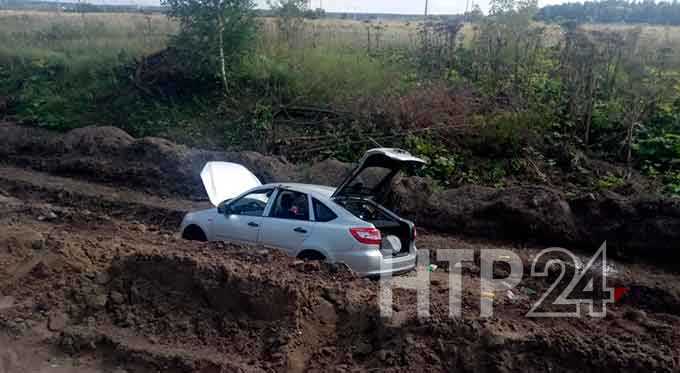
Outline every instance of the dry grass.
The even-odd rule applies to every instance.
[[[121,56],[138,57],[164,48],[170,35],[177,31],[177,24],[161,14],[111,13],[88,13],[84,14],[36,11],[0,11],[0,61],[9,57],[35,61],[56,59],[66,64],[73,66],[114,59]],[[317,48],[329,50],[402,48],[413,49],[418,46],[418,22],[366,22],[350,20],[323,19],[304,21],[301,29],[288,44],[300,49]],[[642,30],[641,42],[645,45],[671,45],[680,51],[680,27],[638,26],[611,24],[602,25],[584,25],[584,29],[622,31],[638,27]],[[264,18],[262,22],[263,29],[260,47],[264,53],[275,49],[283,43],[274,18]],[[541,24],[546,30],[545,40],[549,44],[559,41],[562,34],[558,26]],[[462,31],[461,43],[470,43],[476,29],[467,24]]]
[[[675,51],[680,50],[680,26],[643,25],[617,24],[587,24],[581,27],[587,30],[618,32],[623,32],[637,29],[639,28],[641,32],[640,37],[640,45],[650,48],[661,46],[672,47]]]
[[[402,22],[365,22],[350,20],[328,19],[320,20],[305,20],[291,44],[301,47],[328,47],[368,49],[370,39],[370,49],[395,48],[407,48],[413,46],[417,39],[417,24]],[[281,42],[281,37],[278,31],[277,20],[273,18],[265,18],[262,23],[264,31],[264,44],[277,44]]]
[[[164,48],[168,38],[177,28],[175,24],[162,15],[152,15],[121,13],[76,14],[72,13],[28,11],[0,11],[0,58],[16,58],[33,61],[48,60],[60,60],[68,65],[78,65],[111,59],[122,54],[135,57],[150,53]]]

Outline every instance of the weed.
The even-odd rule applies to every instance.
[[[600,190],[604,190],[617,189],[625,184],[624,178],[609,173],[597,181],[597,188]]]

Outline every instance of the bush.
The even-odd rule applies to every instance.
[[[680,196],[680,170],[670,171],[665,174],[664,177],[665,191],[671,194]]]
[[[428,176],[443,183],[444,185],[448,185],[452,177],[459,171],[462,164],[460,158],[442,146],[434,143],[430,140],[424,137],[410,136],[407,140],[407,146],[416,155],[428,161],[428,165],[421,170],[421,176]]]
[[[528,112],[521,113],[509,112],[503,112],[486,117],[478,118],[477,132],[477,136],[472,140],[472,144],[477,154],[491,158],[502,158],[506,157],[511,158],[518,156],[524,147],[534,142],[538,131],[543,126],[541,116]]]
[[[654,165],[657,168],[665,169],[671,167],[680,161],[680,134],[670,133],[665,133],[665,134],[642,140],[636,145],[636,149],[639,156],[646,163]]]

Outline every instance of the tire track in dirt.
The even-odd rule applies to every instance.
[[[4,190],[17,198],[35,201],[41,201],[74,208],[79,208],[128,220],[136,220],[170,229],[177,228],[186,212],[211,206],[209,203],[159,197],[154,195],[137,191],[111,187],[99,184],[32,171],[11,167],[0,167],[0,190]]]

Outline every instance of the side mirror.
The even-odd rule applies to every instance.
[[[221,203],[217,208],[218,213],[223,215],[227,215],[229,212],[228,201],[224,201],[226,202]]]

